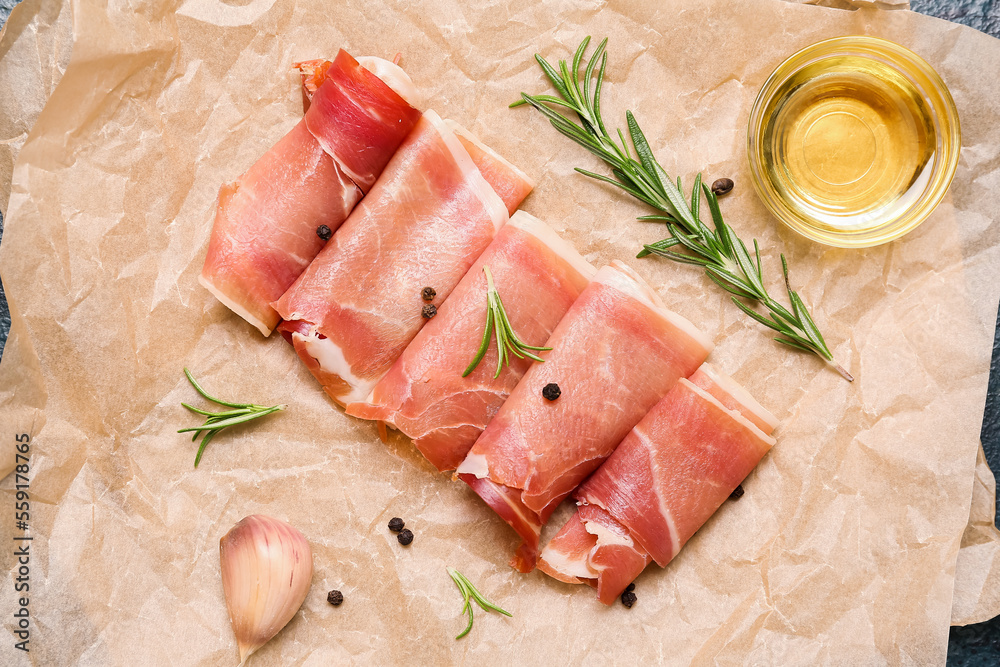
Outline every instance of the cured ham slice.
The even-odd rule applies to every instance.
[[[616,261],[600,270],[557,326],[546,345],[554,349],[544,354],[545,362],[532,365],[460,465],[456,473],[514,528],[524,542],[510,564],[525,573],[535,567],[540,529],[556,506],[610,455],[633,426],[679,380],[694,373],[710,351],[712,343],[688,321],[666,309],[657,295],[628,266]],[[544,398],[541,390],[553,381],[561,388],[561,396],[552,402]]]
[[[652,559],[664,567],[690,538],[701,527],[774,444],[770,434],[777,421],[738,384],[706,363],[690,380],[681,380],[633,429],[609,459],[574,493],[581,505],[575,515],[545,547],[538,568],[563,582],[596,584],[599,600],[610,605]]]
[[[486,180],[505,203],[511,216],[534,187],[533,181],[523,172],[480,141],[477,136],[454,121],[448,120],[448,124],[468,152]]]
[[[437,304],[444,300],[508,219],[504,204],[485,181],[458,140],[434,111],[427,111],[389,163],[382,176],[329,243],[274,306],[284,320],[279,329],[332,398],[341,405],[365,400],[425,322],[421,292],[427,286],[435,288]]]
[[[348,415],[384,421],[413,439],[415,446],[440,470],[452,470],[460,464],[475,441],[532,363],[530,359],[514,357],[496,378],[497,352],[495,340],[475,370],[467,377],[461,376],[476,354],[483,335],[488,290],[482,266],[489,266],[514,331],[527,343],[541,346],[597,271],[542,221],[522,211],[517,211],[439,309],[436,317],[424,326],[366,400],[346,406]]]
[[[420,113],[379,77],[364,67],[344,50],[340,51],[326,72],[326,78],[313,95],[304,119],[307,127],[325,151],[336,159],[345,172],[364,193],[368,192],[401,142],[409,133]],[[403,73],[398,67],[381,59],[371,59],[377,66],[387,71]]]
[[[319,145],[306,128],[304,121],[300,122],[234,183],[222,185],[207,254],[199,282],[223,303],[267,337],[280,319],[270,304],[287,289],[324,245],[316,230],[321,224],[336,230],[361,198],[361,192]]]
[[[337,60],[324,66],[324,83],[317,91],[325,103],[314,109],[234,183],[222,186],[207,255],[199,281],[224,304],[267,336],[280,319],[270,304],[280,297],[325,245],[316,230],[325,224],[332,232],[340,226],[363,195],[362,189],[377,176],[420,114],[380,79],[342,51]],[[310,125],[323,129],[323,145],[310,130]],[[407,77],[400,69],[386,62],[398,71],[396,78]]]

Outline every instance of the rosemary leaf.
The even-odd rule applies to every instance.
[[[752,299],[753,295],[748,292],[726,282],[719,278],[712,272],[715,269],[706,269],[706,274],[709,278],[723,289],[733,295],[741,298]]]
[[[182,403],[182,406],[195,413],[213,417],[232,416],[251,413],[253,411],[249,408],[244,408],[228,411],[216,413],[199,409],[192,406],[186,403]]]
[[[662,250],[654,245],[646,245],[644,249],[655,255],[672,259],[677,262],[701,266],[705,266],[705,262],[698,258],[688,255],[671,251]]]
[[[700,195],[702,179],[701,173],[698,173],[695,178],[695,182],[692,188],[691,195],[691,202],[690,207],[692,214],[695,219],[700,220],[700,202],[701,200]]]
[[[633,188],[630,187],[615,179],[579,168],[574,169],[580,173],[593,179],[608,183],[623,190],[648,204],[653,205],[652,200],[648,199],[646,195]],[[657,216],[667,220],[673,220],[673,218],[669,218],[662,216]]]
[[[199,463],[206,448],[209,443],[215,435],[216,435],[217,431],[212,431],[207,433],[201,442],[198,451],[196,455],[195,464],[194,464],[197,469]]]
[[[779,337],[775,337],[774,340],[778,342],[799,350],[807,352],[813,352],[813,350],[807,346],[801,344],[793,340],[783,338]]]
[[[643,250],[636,255],[637,258],[641,258],[649,255],[658,250],[664,250],[680,243],[674,238],[668,238],[651,244],[645,244]]]
[[[733,297],[733,302],[750,317],[756,320],[765,326],[780,332],[783,330],[777,325],[741,302],[737,298]]]
[[[229,407],[238,408],[246,408],[253,407],[249,404],[242,404],[223,401],[212,396],[206,392],[194,378],[190,372],[185,366],[184,371],[185,375],[197,392],[206,399],[217,404]]]

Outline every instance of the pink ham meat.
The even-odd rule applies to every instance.
[[[610,605],[652,559],[664,567],[752,470],[775,442],[769,435],[778,422],[741,387],[725,375],[706,364],[688,380],[682,380],[635,427],[603,466],[575,492],[580,509],[543,550],[538,568],[563,582],[596,584],[599,600]]]
[[[364,67],[344,50],[340,50],[332,65],[326,72],[326,79],[313,95],[304,119],[309,130],[327,153],[336,157],[341,167],[363,192],[367,193],[419,116],[419,112],[379,77]],[[401,72],[398,67],[379,59],[374,59],[380,66]]]
[[[511,216],[534,187],[533,181],[523,172],[480,141],[477,136],[454,121],[446,121],[470,155],[485,179],[504,202]]]
[[[419,113],[379,78],[363,68],[344,51],[326,70],[324,83],[317,92],[324,99],[323,107],[314,109],[234,183],[221,187],[212,233],[200,281],[217,299],[268,336],[280,319],[270,304],[282,295],[324,246],[316,231],[322,224],[336,231],[362,197],[364,187],[372,182],[419,117]],[[311,130],[310,125],[323,131],[322,137]],[[407,77],[398,69],[396,78]]]
[[[461,376],[479,348],[485,324],[487,289],[483,266],[489,267],[515,333],[529,344],[542,345],[548,338],[557,324],[597,271],[541,220],[519,210],[505,226],[439,309],[437,315],[420,331],[365,402],[348,404],[347,414],[386,422],[409,436],[429,461],[442,471],[456,468],[531,364],[531,360],[514,358],[494,379],[497,362],[496,341],[469,377]]]
[[[666,309],[657,295],[626,265],[616,262],[601,269],[558,325],[546,345],[554,349],[544,354],[545,362],[532,365],[460,465],[456,473],[515,529],[524,542],[510,564],[525,573],[535,567],[540,529],[556,506],[611,454],[627,433],[678,379],[692,374],[706,357],[713,344],[688,321]],[[559,385],[562,395],[553,402],[542,397],[542,388],[553,381]]]
[[[428,110],[388,164],[382,176],[329,243],[274,306],[284,320],[279,329],[332,398],[340,405],[364,401],[423,325],[421,290],[427,285],[437,290],[436,304],[444,300],[508,219],[504,204],[485,181],[452,132],[435,113]]]

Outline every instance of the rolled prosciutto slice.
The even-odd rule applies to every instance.
[[[392,81],[408,82],[408,78],[398,66],[378,58],[365,59],[376,72],[370,71],[345,51],[341,49],[325,74],[325,79],[313,95],[304,119],[309,130],[328,154],[335,157],[342,168],[365,194],[369,191],[400,143],[409,133],[420,113],[376,73]]]
[[[533,363],[456,471],[524,540],[510,564],[526,573],[535,567],[540,530],[558,504],[607,458],[630,430],[679,379],[694,373],[712,348],[712,342],[685,319],[666,309],[659,297],[633,270],[617,261],[601,269],[554,330],[546,346],[554,348],[543,355],[545,363]],[[556,400],[546,400],[541,390],[550,383],[556,383],[562,392]]]
[[[324,225],[334,232],[344,221],[421,114],[376,75],[362,67],[344,51],[325,69],[323,84],[315,92],[324,102],[311,108],[309,114],[235,182],[221,187],[210,243],[199,282],[224,304],[268,336],[280,319],[270,304],[281,296],[325,245],[317,230]],[[406,79],[405,73],[390,63],[379,61],[396,70],[395,79]]]
[[[347,414],[385,422],[412,438],[416,447],[441,471],[454,469],[462,462],[470,448],[532,363],[530,359],[513,357],[496,378],[497,352],[495,339],[487,353],[468,377],[461,376],[478,351],[486,321],[487,285],[483,267],[488,265],[514,331],[529,345],[542,345],[596,272],[571,245],[559,237],[549,226],[526,212],[517,211],[439,309],[436,317],[424,326],[365,401],[347,405]]]
[[[485,181],[463,147],[436,113],[428,110],[388,164],[382,176],[329,243],[274,306],[284,321],[279,328],[329,395],[340,405],[364,401],[425,323],[421,293],[425,286],[436,290],[435,305],[445,299],[509,218],[504,204]]]
[[[729,377],[706,364],[688,380],[681,380],[633,429],[611,457],[574,494],[582,506],[543,550],[538,568],[563,582],[595,585],[600,601],[610,605],[652,559],[664,567],[752,470],[775,442],[770,435],[777,422],[775,418]]]

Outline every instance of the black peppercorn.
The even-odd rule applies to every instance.
[[[436,290],[430,286],[422,288],[421,296],[424,301],[430,302],[435,298],[436,294]]]
[[[403,529],[405,524],[403,520],[398,517],[394,517],[389,521],[388,526],[389,530],[393,532],[399,532]]]
[[[635,582],[631,583],[626,587],[625,592],[632,592],[635,588],[635,584],[633,583]]]
[[[327,599],[330,604],[334,606],[339,606],[343,602],[344,598],[343,594],[338,590],[331,590],[328,594]]]
[[[739,484],[730,495],[730,499],[734,500],[738,500],[744,495],[745,491],[741,484]]]
[[[621,601],[624,606],[630,609],[637,600],[636,594],[630,590],[627,590],[621,594]]]
[[[542,393],[543,397],[549,401],[553,401],[559,398],[561,394],[561,391],[557,383],[549,383],[543,388]]]
[[[717,196],[721,196],[730,192],[734,186],[733,180],[728,178],[720,178],[713,182],[710,190]]]
[[[316,231],[318,237],[324,241],[328,241],[332,236],[332,232],[330,228],[326,225],[320,225]]]
[[[413,532],[408,529],[404,529],[397,535],[397,539],[401,545],[406,546],[410,544],[414,538]]]
[[[424,318],[429,319],[433,318],[437,313],[437,307],[432,304],[428,304],[423,307],[421,313]]]

